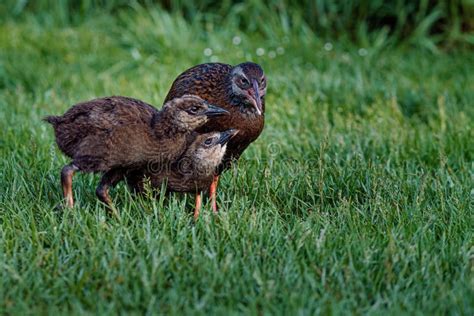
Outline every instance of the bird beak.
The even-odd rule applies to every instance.
[[[260,97],[259,93],[259,89],[258,84],[256,80],[252,80],[254,94],[252,97],[254,100],[253,104],[256,110],[258,115],[261,115],[262,113],[262,106]]]
[[[221,108],[217,106],[208,104],[208,108],[204,113],[206,116],[211,117],[226,115],[230,114],[229,113],[228,111]]]
[[[230,129],[221,133],[218,143],[222,145],[226,144],[229,140],[233,138],[237,133],[238,135],[238,130],[236,129]]]

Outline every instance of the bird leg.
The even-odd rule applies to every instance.
[[[69,164],[69,165],[64,166],[61,172],[61,181],[63,193],[64,198],[66,202],[66,207],[70,207],[71,209],[74,205],[74,202],[72,188],[72,179],[74,174],[79,168],[73,164]]]
[[[218,209],[216,199],[216,195],[219,177],[218,175],[214,175],[214,177],[209,189],[209,192],[211,200],[211,206],[214,213],[218,213]]]
[[[99,200],[105,204],[109,206],[112,204],[111,197],[110,199],[109,192],[109,187],[110,187],[109,183],[107,183],[101,180],[96,190],[96,194]]]
[[[197,220],[199,216],[202,203],[202,201],[201,192],[196,192],[195,199],[195,206],[194,215],[194,219]]]
[[[117,212],[113,205],[112,201],[109,195],[109,190],[111,186],[115,186],[123,177],[123,173],[116,169],[107,172],[103,175],[99,184],[96,190],[96,194],[99,200],[108,206],[114,215],[117,215]]]

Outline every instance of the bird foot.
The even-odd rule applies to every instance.
[[[211,207],[214,214],[217,214],[218,212],[218,207],[216,202],[215,199],[214,199],[211,204]]]

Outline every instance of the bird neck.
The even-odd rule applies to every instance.
[[[172,113],[165,112],[161,111],[162,112],[155,113],[151,122],[151,127],[154,132],[155,136],[161,139],[165,138],[170,139],[184,135],[189,133],[188,129],[185,124],[181,124],[174,118]]]

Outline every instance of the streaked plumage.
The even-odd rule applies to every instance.
[[[206,123],[209,117],[228,113],[222,109],[211,105],[197,96],[186,95],[166,103],[161,111],[156,110],[153,106],[135,99],[124,97],[112,97],[97,99],[75,105],[62,116],[50,116],[44,119],[53,125],[58,146],[64,153],[72,159],[72,163],[64,168],[62,174],[63,189],[69,205],[73,204],[71,187],[72,183],[72,176],[75,171],[92,172],[100,172],[104,173],[97,192],[98,198],[109,204],[108,187],[115,184],[121,180],[125,171],[144,166],[150,161],[158,161],[164,164],[168,164],[182,155],[187,146],[190,134],[197,128]]]
[[[180,74],[173,83],[164,102],[188,93],[197,95],[202,98],[225,109],[230,112],[229,116],[209,120],[204,126],[197,130],[202,133],[232,129],[236,129],[240,132],[229,142],[225,156],[219,168],[219,174],[230,166],[231,162],[239,158],[243,152],[261,133],[264,127],[265,98],[267,82],[263,70],[258,64],[247,62],[235,66],[219,63],[208,63],[195,66]],[[213,211],[217,212],[216,195],[218,179],[217,174],[211,185],[210,190]]]
[[[214,132],[202,134],[196,134],[193,140],[183,155],[167,168],[162,168],[162,166],[155,166],[151,164],[144,170],[136,170],[127,174],[127,184],[136,192],[143,192],[145,184],[148,178],[152,188],[160,188],[163,182],[167,181],[167,190],[171,192],[181,192],[192,193],[206,190],[211,183],[214,175],[225,154],[228,141],[238,133],[235,129],[222,132]]]
[[[238,131],[233,129],[222,132],[214,132],[202,134],[196,134],[194,139],[182,156],[167,168],[162,168],[158,166],[149,165],[145,172],[143,169],[130,172],[126,176],[126,180],[130,188],[134,191],[140,193],[144,192],[145,184],[149,181],[152,188],[160,188],[164,182],[168,191],[175,192],[192,193],[196,193],[196,203],[193,217],[197,218],[199,214],[201,206],[201,192],[207,189],[212,182],[218,167],[222,161],[226,150],[227,144],[234,136],[238,134]]]
[[[215,131],[224,131],[231,128],[239,130],[239,133],[229,142],[227,151],[224,160],[227,163],[234,159],[238,159],[242,153],[262,132],[264,125],[265,102],[264,97],[266,90],[266,80],[262,69],[259,65],[252,63],[244,63],[233,67],[230,65],[219,63],[209,63],[195,66],[180,74],[173,83],[165,99],[165,102],[186,94],[193,94],[198,96],[211,103],[221,107],[230,112],[228,116],[211,119],[202,127],[198,131],[203,133]],[[252,106],[248,104],[244,97],[240,95],[236,95],[232,87],[232,78],[234,72],[239,69],[247,75],[249,82],[253,78],[258,80],[259,89],[263,92],[261,96],[262,114],[258,115]],[[237,71],[234,75],[238,75]]]

